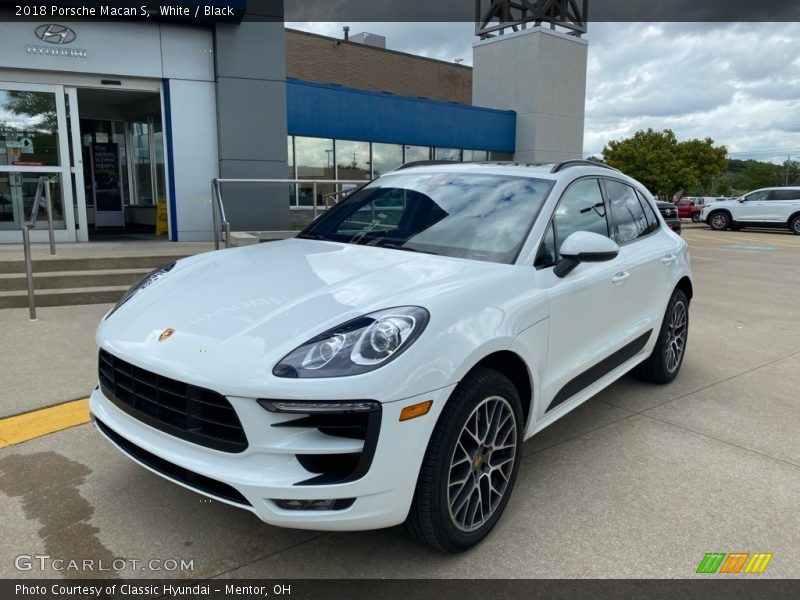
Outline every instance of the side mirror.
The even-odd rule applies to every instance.
[[[608,237],[596,233],[583,231],[578,231],[569,235],[563,242],[559,251],[562,257],[553,270],[557,277],[563,278],[582,262],[603,262],[611,260],[617,257],[619,253],[619,246]]]

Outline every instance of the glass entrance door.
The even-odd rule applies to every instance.
[[[64,91],[62,86],[52,85],[24,84],[0,82],[0,242],[20,242],[19,228],[30,218],[40,177],[47,177],[50,181],[56,241],[75,241],[75,221],[72,206],[72,189]],[[47,241],[47,223],[45,213],[41,211],[36,231],[32,232],[32,241]]]

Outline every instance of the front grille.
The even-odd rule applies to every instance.
[[[238,417],[230,402],[221,394],[162,376],[135,366],[101,349],[99,355],[99,381],[101,390],[105,396],[123,411],[149,425],[166,433],[217,450],[235,453],[244,451],[247,447],[247,440]]]
[[[201,492],[245,506],[252,506],[243,495],[230,485],[194,472],[174,464],[147,451],[116,433],[101,421],[95,417],[95,425],[122,450],[132,457],[156,471]]]

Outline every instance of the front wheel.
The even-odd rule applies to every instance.
[[[688,311],[689,305],[688,298],[682,290],[675,289],[668,304],[656,344],[650,357],[635,368],[634,375],[642,379],[656,383],[663,384],[668,383],[673,380],[678,373],[682,364],[686,348],[688,333],[689,315]]]
[[[452,394],[433,431],[421,469],[411,509],[405,524],[408,532],[419,541],[448,552],[462,552],[478,544],[494,527],[506,506],[517,476],[522,446],[522,406],[517,390],[507,377],[497,371],[479,367],[466,376]]]
[[[731,220],[727,213],[723,212],[716,212],[711,215],[708,222],[710,227],[714,230],[721,231],[726,229],[731,225]]]

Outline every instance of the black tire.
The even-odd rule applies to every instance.
[[[699,212],[696,212],[691,215],[691,221],[694,223],[700,223],[701,220]]]
[[[479,367],[469,373],[458,385],[449,399],[432,433],[421,468],[410,512],[405,523],[406,530],[419,541],[443,551],[457,553],[473,547],[486,537],[500,518],[514,487],[521,457],[523,430],[522,406],[517,390],[507,377],[491,369]],[[480,444],[466,448],[474,439],[466,430],[468,426],[479,432],[481,423],[489,423],[485,439],[490,438],[493,425],[498,432],[490,443],[493,449],[489,451]],[[502,493],[493,495],[487,486],[491,483],[502,489]],[[472,522],[473,529],[469,529],[469,512],[476,505]],[[476,524],[478,506],[481,510],[481,522]],[[489,419],[485,417],[491,406],[496,406]],[[483,501],[484,490],[489,497],[488,503]],[[502,422],[502,427],[496,427],[495,418]],[[499,483],[507,476],[505,486]],[[453,490],[452,506],[449,490]],[[457,478],[455,484],[450,482],[453,477]],[[457,453],[464,454],[460,461]]]
[[[671,382],[679,372],[685,353],[688,335],[689,317],[689,300],[683,291],[675,288],[668,304],[656,344],[650,357],[635,368],[633,374],[638,378],[655,383],[664,384]],[[675,327],[679,323],[681,311],[683,316],[682,327]],[[675,355],[669,352],[677,353],[677,360]],[[676,338],[680,337],[680,341]]]
[[[796,235],[800,235],[800,215],[797,215],[790,221],[789,226],[792,233]]]
[[[725,230],[731,225],[732,221],[729,214],[724,211],[717,211],[710,214],[707,220],[708,224],[712,230],[721,231]]]

